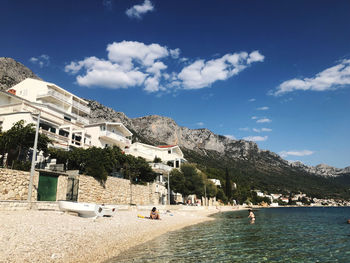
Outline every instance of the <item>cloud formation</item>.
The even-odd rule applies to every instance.
[[[154,6],[152,4],[150,0],[145,0],[143,4],[141,5],[135,5],[125,11],[126,15],[131,18],[141,19],[143,15],[154,10]]]
[[[246,136],[248,137],[243,137],[243,140],[250,141],[255,141],[253,142],[260,141],[266,141],[268,138],[268,136]]]
[[[252,130],[255,132],[259,133],[262,132],[270,132],[273,130],[269,128],[260,128],[262,129],[253,128]]]
[[[196,125],[202,127],[204,126],[204,122],[197,122]]]
[[[107,59],[99,58],[92,56],[79,61],[73,61],[65,66],[65,72],[77,75],[76,80],[78,85],[89,87],[102,87],[115,89],[142,86],[145,91],[150,92],[157,92],[159,91],[168,92],[179,89],[198,89],[211,86],[216,81],[221,80],[225,80],[237,74],[254,62],[262,61],[263,57],[258,51],[254,51],[249,54],[245,52],[229,54],[227,54],[220,58],[206,61],[202,59],[197,60],[182,68],[179,73],[170,71],[167,64],[172,61],[175,62],[183,60],[180,56],[181,51],[177,48],[173,49],[155,43],[151,44],[145,44],[141,42],[133,41],[123,41],[110,44],[106,47],[107,55]]]
[[[263,110],[261,111],[266,110],[267,110],[270,108],[266,106],[263,107],[260,107],[256,109],[259,110]]]
[[[41,55],[37,57],[32,57],[28,60],[32,63],[40,66],[40,68],[44,68],[42,67],[47,66],[50,64],[50,57],[48,55],[44,54]]]
[[[260,119],[259,119],[255,122],[260,123],[269,123],[273,121],[267,118],[262,118]]]
[[[264,60],[264,56],[257,51],[254,51],[249,54],[246,52],[227,54],[219,58],[206,61],[202,59],[197,60],[191,64],[183,68],[181,72],[179,73],[178,78],[182,83],[184,89],[198,89],[209,86],[213,83],[219,80],[225,80],[237,74],[243,70],[253,62],[261,62]]]
[[[252,102],[253,102],[257,100],[254,98],[252,98],[247,101]]]
[[[278,86],[275,91],[270,91],[269,94],[276,96],[295,91],[300,90],[324,91],[329,90],[333,90],[344,87],[350,85],[350,59],[344,60],[337,65],[326,69],[315,76],[311,78],[298,79],[296,78],[289,80],[285,81]]]
[[[279,153],[281,157],[285,158],[286,157],[291,155],[292,156],[306,156],[311,155],[315,152],[314,151],[306,150],[296,151],[298,150],[292,150],[290,151],[282,151]]]

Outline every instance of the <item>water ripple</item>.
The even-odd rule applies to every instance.
[[[168,233],[140,246],[132,248],[110,262],[172,262],[176,263],[189,262],[341,262],[345,263],[350,262],[350,226],[344,223],[350,216],[350,208],[277,208],[275,209],[261,209],[255,213],[257,218],[255,224],[250,224],[245,211],[228,212],[215,215],[217,220],[185,228],[181,230]]]

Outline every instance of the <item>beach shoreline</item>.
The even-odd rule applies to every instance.
[[[5,211],[0,214],[1,233],[0,238],[0,262],[105,262],[117,256],[128,249],[153,239],[168,232],[207,221],[214,220],[210,215],[220,212],[229,211],[236,211],[240,208],[226,207],[220,207],[220,210],[213,207],[209,209],[197,209],[175,210],[167,213],[161,211],[161,220],[150,220],[137,217],[139,215],[148,216],[150,211],[118,211],[114,217],[105,217],[96,219],[84,218],[58,211],[39,211],[35,210],[13,211]]]

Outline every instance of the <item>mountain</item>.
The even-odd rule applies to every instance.
[[[196,163],[209,174],[210,178],[218,178],[225,182],[224,171],[228,167],[233,178],[238,184],[245,185],[251,189],[258,189],[273,192],[296,192],[301,191],[316,196],[350,197],[350,167],[339,169],[322,164],[315,167],[307,166],[301,163],[290,163],[275,153],[259,149],[256,143],[242,140],[233,140],[221,135],[217,135],[207,129],[191,129],[179,126],[172,118],[154,115],[137,118],[128,118],[124,113],[116,111],[93,100],[88,100],[91,110],[90,121],[94,123],[102,121],[122,122],[133,134],[134,140],[154,145],[169,144],[178,144],[184,152],[186,160]],[[39,79],[30,69],[10,58],[0,58],[0,71],[1,89],[6,89],[28,77]]]
[[[0,90],[5,90],[17,84],[27,78],[32,78],[42,80],[37,76],[28,68],[27,67],[11,58],[4,57],[0,57]]]

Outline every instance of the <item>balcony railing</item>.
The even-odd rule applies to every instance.
[[[112,140],[116,142],[120,142],[125,145],[131,145],[131,140],[128,139],[122,136],[112,132],[108,131],[101,131],[100,133],[100,137],[104,137],[110,140]]]
[[[159,170],[169,172],[173,169],[175,168],[173,167],[171,167],[165,164],[161,163],[151,163],[150,165],[152,169],[157,170]]]
[[[49,90],[45,93],[41,93],[37,95],[38,98],[51,96],[52,97],[53,97],[67,104],[71,104],[70,99],[70,98],[56,91],[52,90]]]
[[[90,108],[80,103],[73,100],[73,104],[72,102],[73,107],[74,107],[88,114],[90,114]]]
[[[89,120],[85,118],[74,113],[71,113],[71,115],[75,117],[77,120],[77,121],[86,125],[90,124],[89,123]]]

